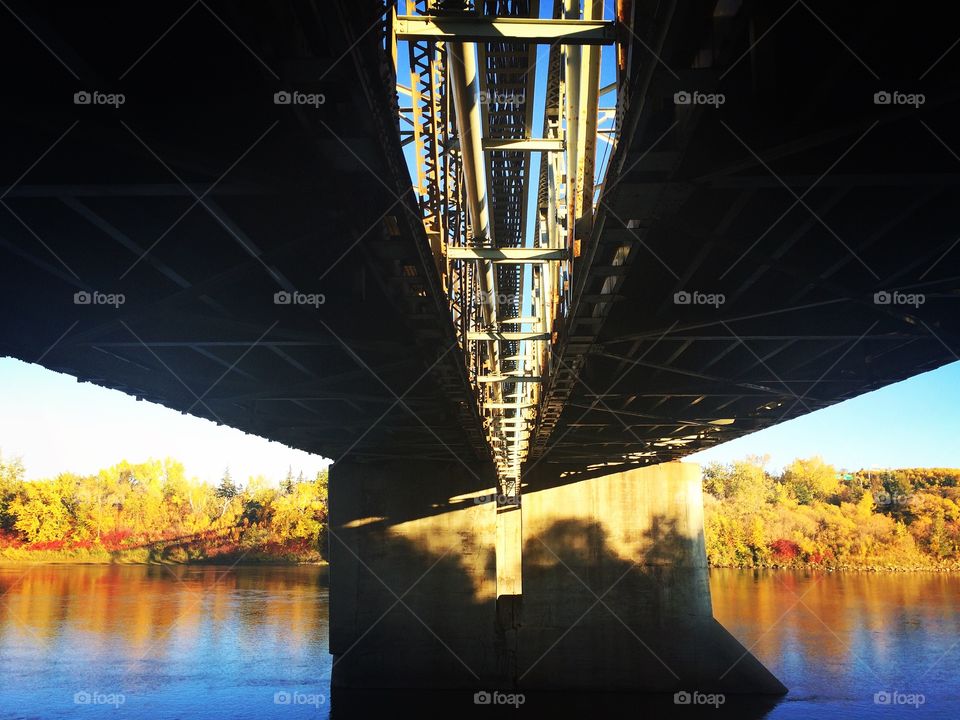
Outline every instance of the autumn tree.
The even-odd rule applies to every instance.
[[[25,470],[22,462],[18,457],[6,461],[0,453],[0,532],[8,532],[14,529],[17,518],[16,514],[11,511],[10,506],[16,496],[17,491],[24,478]]]
[[[814,501],[827,499],[837,494],[840,488],[840,482],[836,469],[832,466],[825,463],[821,457],[816,456],[808,459],[797,459],[787,467],[781,477],[781,481],[791,496],[800,504],[809,505]]]

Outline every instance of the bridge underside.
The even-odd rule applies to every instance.
[[[141,59],[137,58],[178,18],[167,10],[13,8],[38,29],[56,57],[14,22],[2,27],[8,101],[1,141],[5,171],[0,226],[3,313],[0,352],[329,457],[414,456],[488,458],[482,423],[459,351],[439,271],[423,229],[397,133],[394,93],[385,88],[376,4],[351,3],[320,16],[299,3],[240,9],[212,3],[193,9]],[[579,464],[667,461],[954,361],[960,335],[955,307],[960,260],[954,209],[960,194],[952,128],[957,125],[956,53],[947,53],[949,23],[901,14],[882,2],[864,18],[854,9],[769,3],[759,8],[701,2],[660,8],[633,28],[663,61],[634,46],[621,128],[592,231],[573,264],[569,315],[556,324],[555,372],[546,383],[530,459]],[[127,101],[119,109],[73,104],[77,90],[123,91]],[[926,92],[923,106],[874,105],[873,93],[888,88]],[[724,92],[721,108],[675,105],[675,91]],[[318,107],[274,105],[273,94],[288,88],[326,96]],[[75,292],[123,293],[121,307],[73,304]],[[296,291],[325,297],[322,306],[274,304],[274,293]],[[923,293],[924,305],[874,303],[874,293]],[[675,303],[677,293],[725,296],[722,306]]]
[[[546,464],[528,476],[521,507],[497,507],[493,466],[472,473],[457,463],[402,462],[369,464],[343,462],[331,468],[331,651],[334,657],[332,683],[337,687],[507,689],[531,690],[677,692],[779,694],[785,687],[713,618],[704,541],[700,469],[695,464],[673,463],[610,474],[565,474]],[[489,484],[478,491],[476,473]],[[504,538],[504,527],[517,534]]]
[[[519,506],[498,506],[493,461],[444,288],[405,164],[378,2],[224,4],[212,1],[174,11],[167,4],[87,8],[11,2],[21,21],[0,28],[7,109],[0,120],[3,169],[0,216],[0,352],[336,460],[331,478],[332,635],[337,681],[345,685],[500,686],[778,692],[783,687],[711,619],[697,471],[670,460],[957,360],[960,343],[960,253],[957,64],[952,23],[936,9],[906,15],[893,1],[862,7],[832,3],[633,2],[628,44],[619,129],[595,217],[572,262],[567,313],[552,328],[553,373],[545,379]],[[120,108],[73,102],[81,91],[125,94]],[[874,104],[874,94],[924,92],[924,105]],[[324,95],[323,104],[275,104],[283,92]],[[683,102],[682,92],[725,95],[721,107]]]

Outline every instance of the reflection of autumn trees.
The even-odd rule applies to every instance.
[[[960,591],[960,577],[951,573],[891,573],[761,570],[750,572],[714,568],[710,574],[710,587],[714,613],[717,619],[776,672],[790,674],[782,668],[802,656],[810,666],[827,669],[839,662],[869,666],[875,669],[896,667],[911,654],[907,645],[926,642],[930,638],[944,638],[944,652],[960,630],[955,611],[955,599]]]
[[[279,488],[260,477],[250,478],[244,486],[235,485],[227,470],[217,488],[187,477],[182,464],[169,458],[138,463],[123,462],[87,477],[65,472],[49,480],[25,481],[22,463],[0,459],[0,553],[8,558],[29,559],[29,553],[90,555],[109,560],[111,552],[128,561],[165,560],[180,562],[257,548],[268,554],[317,555],[327,515],[327,481],[325,471],[310,479],[289,477]]]
[[[155,660],[188,648],[204,636],[204,641],[219,643],[234,653],[237,647],[272,642],[279,648],[297,649],[317,642],[322,631],[317,620],[326,616],[325,597],[317,591],[321,570],[315,567],[248,567],[227,570],[208,566],[178,567],[95,565],[54,566],[37,564],[25,573],[19,568],[0,569],[0,593],[6,602],[0,603],[0,645],[15,643],[52,648],[67,635],[80,644],[93,662],[122,648],[132,662],[147,653]]]
[[[766,472],[764,458],[751,458],[728,465],[713,464],[704,469],[705,531],[709,561],[716,567],[755,567],[821,565],[830,567],[959,568],[960,560],[960,469],[908,469],[841,473],[820,458],[798,459],[777,475]]]

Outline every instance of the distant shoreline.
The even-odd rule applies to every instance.
[[[140,561],[108,560],[97,558],[85,559],[81,558],[61,559],[51,558],[29,559],[15,559],[0,556],[0,567],[9,566],[44,565],[79,566],[173,566],[196,567],[210,566],[219,567],[266,567],[270,566],[285,567],[312,566],[327,568],[330,562],[324,560],[316,561],[305,561],[285,560],[281,558],[265,559],[245,559],[237,561],[221,560],[200,560],[184,562],[164,561]]]
[[[960,567],[879,567],[869,566],[857,567],[853,566],[843,567],[828,567],[816,565],[773,567],[743,567],[715,566],[711,565],[708,570],[728,570],[757,572],[762,571],[816,571],[830,573],[867,573],[872,574],[927,573],[960,573]]]
[[[46,558],[28,559],[4,557],[0,554],[0,566],[52,565],[67,566],[178,566],[201,567],[205,566],[220,567],[309,567],[330,568],[330,563],[326,560],[297,560],[278,558],[211,559],[194,560],[183,562],[156,560],[150,561],[92,558]],[[890,567],[868,566],[828,567],[816,565],[770,567],[735,567],[709,565],[708,570],[726,570],[746,572],[771,571],[842,573],[894,574],[919,573],[960,573],[960,567]]]

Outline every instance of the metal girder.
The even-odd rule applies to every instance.
[[[616,40],[616,26],[613,22],[597,20],[557,19],[536,19],[474,16],[467,15],[445,16],[398,16],[396,23],[396,37],[400,40],[430,39],[463,42],[520,42],[550,44],[561,42],[566,45],[610,45]]]
[[[562,53],[585,58],[571,81],[585,90],[576,94],[575,115],[595,102],[600,46],[615,42],[616,23],[602,20],[602,0],[588,0],[584,19],[576,0],[553,4],[555,16],[565,6],[564,18],[538,19],[540,4],[508,1],[478,4],[480,11],[497,6],[497,16],[443,12],[439,0],[416,0],[408,5],[411,15],[395,18],[392,36],[416,46],[411,51],[411,85],[397,90],[412,99],[410,142],[418,158],[417,175],[425,226],[442,273],[465,362],[482,413],[490,420],[486,437],[498,456],[498,472],[504,493],[518,492],[520,464],[525,460],[535,418],[524,412],[541,406],[540,386],[555,370],[550,343],[555,326],[568,310],[573,258],[580,252],[573,236],[573,220],[592,210],[592,160],[579,157],[594,147],[595,138],[582,137],[596,128],[564,113]],[[533,152],[549,162],[549,212],[545,214],[542,193],[532,237],[527,222]],[[537,44],[552,44],[547,84],[548,104],[542,137],[532,137],[537,78]],[[457,205],[436,233],[436,206],[428,192],[438,176],[443,184],[436,194]],[[434,173],[448,158],[458,163],[453,172]],[[434,123],[428,98],[441,99]],[[567,180],[569,166],[585,177]],[[571,196],[579,187],[580,197],[571,212]]]
[[[486,375],[482,375],[478,377],[478,381],[482,383],[510,383],[514,382],[533,383],[538,383],[543,380],[539,376],[506,374],[498,376]]]
[[[470,331],[468,334],[468,340],[491,340],[514,341],[530,340],[531,341],[549,339],[550,334],[546,332],[529,331],[531,332],[519,331],[514,332],[508,331]]]
[[[444,47],[428,41],[410,42],[409,57],[411,83],[410,90],[413,131],[410,139],[414,143],[417,162],[417,193],[423,218],[424,227],[436,258],[445,239],[444,216],[444,184],[442,157],[442,135],[443,111],[441,93],[443,81],[443,59]]]
[[[566,259],[569,254],[565,249],[533,248],[484,248],[450,247],[447,251],[449,259],[466,260],[490,260],[497,264],[516,264],[539,263],[549,261]]]
[[[499,150],[515,152],[562,152],[565,148],[564,139],[540,138],[516,139],[492,138],[484,138],[482,143],[484,151],[492,151]]]

